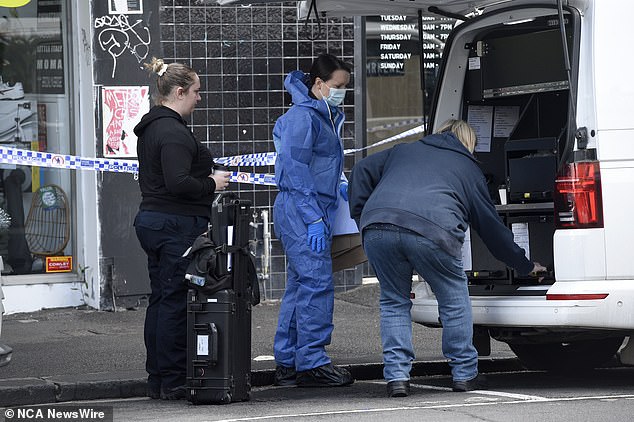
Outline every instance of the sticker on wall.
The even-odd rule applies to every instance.
[[[46,273],[71,272],[72,270],[72,256],[47,256],[45,260],[45,265]]]
[[[43,186],[38,190],[40,197],[43,210],[49,210],[58,209],[63,206],[62,200],[57,193],[57,190],[52,186]]]
[[[29,3],[31,0],[0,0],[0,7],[20,7],[25,5]]]
[[[109,6],[109,14],[143,14],[142,0],[108,0]]]
[[[134,126],[140,121],[141,117],[149,111],[150,106],[148,86],[115,86],[111,87],[102,87],[103,133],[103,157],[135,157],[137,138],[133,131]]]

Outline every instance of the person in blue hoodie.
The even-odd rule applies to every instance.
[[[334,288],[332,276],[331,244],[332,240],[331,230],[339,193],[347,200],[347,183],[341,179],[343,167],[343,148],[340,136],[345,114],[340,108],[350,80],[351,69],[346,63],[333,55],[323,54],[314,59],[308,76],[301,71],[293,71],[286,78],[284,84],[292,99],[293,106],[277,120],[273,132],[276,153],[275,176],[279,192],[276,198],[273,211],[275,231],[283,246],[287,259],[287,283],[281,306],[274,342],[274,352],[276,363],[275,384],[308,387],[349,385],[354,381],[348,370],[333,365],[325,350],[325,346],[330,344],[333,327]]]
[[[494,256],[523,275],[546,270],[540,264],[529,262],[524,250],[514,243],[512,232],[502,222],[491,199],[484,176],[473,155],[477,135],[465,121],[451,119],[442,124],[435,133],[415,142],[402,144],[366,157],[355,165],[350,178],[349,195],[350,212],[362,231],[364,249],[380,283],[380,312],[384,367],[388,397],[408,396],[410,372],[414,355],[412,341],[410,293],[414,269],[429,284],[437,299],[442,328],[442,350],[452,369],[454,392],[486,388],[486,380],[478,372],[477,352],[472,343],[473,332],[471,307],[466,276],[462,264],[461,251],[467,229],[471,226],[480,236]]]

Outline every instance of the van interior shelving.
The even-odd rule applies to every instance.
[[[568,134],[569,108],[569,85],[565,69],[561,35],[557,16],[547,16],[517,25],[501,25],[481,31],[465,47],[469,52],[469,66],[465,76],[461,114],[467,118],[476,111],[488,113],[492,119],[490,139],[484,147],[476,148],[475,155],[486,178],[491,196],[502,219],[515,234],[516,242],[526,250],[530,260],[541,263],[549,270],[541,280],[534,277],[522,277],[492,256],[475,231],[470,232],[471,266],[466,268],[471,294],[518,294],[518,286],[549,285],[554,279],[553,236],[555,231],[553,201],[554,183]],[[499,123],[498,114],[510,112],[511,118],[506,117],[505,124],[513,123],[507,130],[495,129]],[[566,25],[568,48],[572,51],[573,32],[571,22]],[[545,294],[545,290],[525,288],[523,295]],[[502,203],[499,188],[506,189],[506,203]]]

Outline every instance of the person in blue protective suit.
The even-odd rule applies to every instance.
[[[408,396],[410,374],[413,358],[411,308],[410,294],[414,269],[428,283],[436,296],[442,328],[442,350],[452,370],[454,392],[486,388],[486,380],[478,372],[477,352],[472,343],[473,332],[472,313],[466,276],[463,269],[461,249],[469,226],[476,230],[493,255],[523,275],[533,272],[546,271],[544,267],[527,259],[524,250],[514,243],[512,232],[501,220],[490,197],[484,176],[473,155],[477,139],[474,130],[464,121],[451,119],[439,126],[435,134],[370,155],[356,164],[350,178],[350,212],[361,228],[365,252],[380,282],[380,312],[384,367],[388,397]]]
[[[337,205],[337,198],[340,193],[347,201],[347,183],[341,178],[343,167],[343,149],[340,134],[345,116],[339,106],[343,101],[351,72],[350,67],[335,56],[324,54],[316,58],[308,76],[300,71],[293,71],[285,78],[285,87],[292,97],[293,106],[275,123],[273,134],[277,156],[275,166],[276,181],[279,191],[275,201],[273,215],[276,234],[281,241],[287,257],[287,283],[281,306],[274,344],[276,366],[275,385],[297,385],[302,387],[343,386],[353,383],[353,377],[347,370],[333,365],[324,348],[330,343],[333,326],[334,289],[332,277],[331,242],[331,228]]]

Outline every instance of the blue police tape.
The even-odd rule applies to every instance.
[[[0,163],[18,165],[68,169],[102,171],[125,173],[130,173],[137,177],[139,168],[137,160],[130,160],[103,158],[91,158],[62,154],[26,150],[9,147],[0,146]],[[235,167],[246,166],[271,166],[275,164],[276,152],[261,153],[217,158],[215,162],[222,165]],[[271,186],[275,186],[275,174],[261,173],[253,173],[234,171],[230,177],[230,181],[235,182]],[[350,154],[383,145],[417,134],[424,132],[424,124],[363,148],[344,150],[344,154]]]
[[[276,154],[275,152],[270,152],[264,153],[251,154],[228,157],[223,157],[213,160],[218,164],[224,165],[229,167],[244,166],[271,166],[275,164]]]
[[[417,118],[399,121],[382,125],[373,126],[367,128],[366,133],[373,133],[377,131],[392,129],[396,128],[410,125],[416,123],[422,123],[426,120],[422,118]]]
[[[274,152],[250,154],[228,157],[222,157],[215,160],[216,163],[231,167],[248,166],[275,166],[276,153]],[[411,129],[362,148],[354,149],[347,149],[343,151],[346,155],[358,152],[394,142],[424,132],[424,124]]]
[[[134,160],[111,159],[105,158],[89,158],[64,154],[58,154],[54,153],[25,150],[8,147],[0,146],[0,163],[31,166],[45,167],[65,169],[88,170],[117,172],[132,173],[138,173],[138,162]]]
[[[418,134],[424,133],[425,129],[425,125],[421,125],[411,129],[378,142],[372,144],[362,148],[344,150],[344,154],[354,153],[384,145]]]
[[[138,161],[134,160],[111,159],[107,158],[89,158],[64,154],[58,154],[47,152],[32,151],[8,147],[0,146],[0,164],[5,164],[79,170],[105,171],[112,172],[125,173],[138,174]],[[275,186],[275,178],[273,174],[268,174],[241,172],[234,171],[230,177],[231,182],[258,184]],[[221,160],[233,162],[232,157],[228,157]]]

